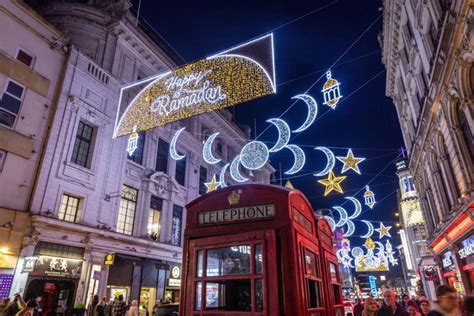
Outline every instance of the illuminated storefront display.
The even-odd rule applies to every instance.
[[[116,137],[131,134],[134,130],[141,131],[165,125],[178,120],[213,111],[231,106],[260,97],[275,93],[276,89],[273,49],[273,35],[270,34],[226,51],[142,81],[126,86],[121,89],[119,108],[123,108],[121,102],[129,101],[124,95],[142,85],[146,85],[128,104],[117,119],[114,135]]]
[[[459,245],[458,253],[460,260],[460,266],[461,274],[464,274],[464,279],[466,284],[464,284],[467,292],[471,292],[474,288],[474,235],[471,236],[462,241]]]
[[[413,200],[408,200],[400,202],[401,206],[401,209],[404,222],[407,227],[413,226],[416,225],[424,224],[424,220],[419,201],[416,199],[411,199]]]

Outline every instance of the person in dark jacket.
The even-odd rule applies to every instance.
[[[356,305],[354,306],[353,310],[354,316],[361,316],[364,309],[364,306],[361,299],[357,299]]]
[[[383,295],[384,299],[384,300],[381,306],[376,313],[375,316],[407,316],[407,314],[402,308],[396,301],[396,295],[394,291],[390,289],[385,291]]]
[[[432,304],[432,308],[428,315],[429,316],[448,316],[455,315],[458,309],[459,305],[459,299],[457,293],[455,289],[449,286],[445,285],[441,285],[436,289],[437,302]]]

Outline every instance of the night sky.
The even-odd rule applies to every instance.
[[[397,236],[395,224],[397,205],[396,189],[398,185],[393,162],[403,144],[401,133],[395,109],[390,99],[385,96],[385,72],[381,60],[381,50],[377,37],[382,30],[381,1],[368,0],[362,1],[258,1],[254,0],[216,1],[163,1],[142,0],[140,14],[183,58],[183,63],[197,60],[274,30],[277,94],[239,105],[234,108],[237,121],[254,129],[255,122],[257,136],[268,126],[267,119],[280,116],[293,102],[290,97],[306,91],[318,78],[322,77],[308,93],[318,101],[319,109],[317,120],[310,128],[297,136],[292,136],[291,143],[303,146],[307,159],[304,169],[291,179],[294,186],[304,192],[311,202],[315,210],[343,204],[351,215],[353,209],[350,202],[345,203],[344,196],[353,195],[363,203],[364,186],[369,182],[378,202],[372,211],[365,206],[360,219],[383,222],[393,227],[391,231],[392,236]],[[362,176],[350,171],[343,174],[348,176],[342,184],[345,191],[344,195],[336,193],[323,198],[324,188],[312,174],[324,167],[325,159],[322,153],[314,150],[315,145],[331,147],[336,156],[345,156],[349,147],[353,149],[355,156],[368,158],[360,165]],[[373,26],[366,33],[331,70],[334,78],[340,81],[343,98],[334,111],[323,104],[322,86],[326,80],[324,73],[359,36],[374,22]],[[306,105],[300,101],[282,117],[293,129],[301,125],[306,115]],[[292,165],[292,155],[287,149],[270,156],[272,165],[278,170],[280,162],[284,172]],[[276,139],[276,130],[272,125],[259,139],[271,146]],[[356,235],[363,235],[368,230],[363,223],[356,221]],[[338,160],[335,169],[336,174],[340,176],[342,165]],[[351,239],[353,246],[362,242],[361,238],[355,237]],[[377,229],[379,224],[374,221],[374,225]],[[393,241],[395,247],[399,241]]]

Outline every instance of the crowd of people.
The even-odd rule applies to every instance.
[[[151,315],[146,306],[139,306],[138,301],[134,300],[129,303],[125,302],[122,295],[119,296],[112,301],[107,301],[105,297],[100,300],[96,294],[92,299],[85,312],[85,316],[172,316],[176,315],[164,307],[171,306],[170,300],[164,299],[155,302]],[[19,294],[15,294],[13,299],[4,299],[0,304],[0,316],[42,316],[57,315],[56,313],[48,312],[43,312],[41,308],[41,301],[43,297],[39,296],[35,299],[30,299],[25,302],[24,298]]]
[[[383,299],[380,303],[374,298],[370,297],[366,299],[364,303],[359,299],[353,310],[354,316],[474,316],[474,296],[466,296],[463,300],[459,299],[456,290],[446,285],[442,285],[437,288],[436,294],[437,298],[436,301],[431,302],[425,297],[410,298],[408,294],[404,294],[398,303],[396,293],[392,290],[386,290],[383,294]]]
[[[150,314],[146,306],[139,306],[138,301],[133,299],[128,305],[124,300],[123,296],[119,295],[114,301],[107,302],[105,297],[99,302],[99,298],[96,294],[92,300],[87,309],[86,316],[165,316],[169,315],[164,307],[170,304],[170,303],[167,299],[163,299],[156,302],[152,310],[151,315]]]

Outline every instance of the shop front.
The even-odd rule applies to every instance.
[[[45,315],[53,313],[62,314],[72,311],[79,280],[81,274],[83,263],[83,250],[82,248],[43,242],[39,242],[35,249],[34,255],[30,257],[26,257],[23,262],[22,273],[28,273],[28,276],[24,296],[26,300],[31,298],[42,297],[42,314]]]
[[[468,209],[456,216],[454,216],[451,222],[435,240],[431,243],[431,247],[440,267],[442,279],[444,284],[451,286],[457,290],[459,294],[463,295],[473,293],[472,285],[474,276],[472,272],[474,267],[473,257],[474,213],[474,207],[471,205]]]
[[[151,313],[154,305],[156,301],[164,298],[165,292],[169,290],[165,285],[166,277],[167,273],[171,266],[165,262],[161,262],[154,260],[118,254],[115,253],[113,263],[108,264],[109,268],[108,275],[106,296],[108,300],[113,300],[122,295],[125,301],[130,302],[138,299],[141,309],[146,309]],[[172,299],[176,293],[172,292],[169,294]],[[177,296],[179,300],[179,292]]]
[[[474,294],[474,234],[460,242],[458,246],[458,253],[460,261],[460,267],[462,278],[463,278],[466,291],[468,293]]]

